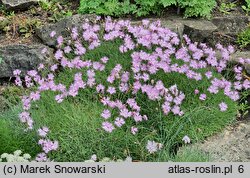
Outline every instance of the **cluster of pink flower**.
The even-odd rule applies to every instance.
[[[58,142],[56,141],[54,141],[54,142],[48,139],[40,139],[38,143],[40,145],[41,145],[43,150],[46,154],[51,151],[56,150],[57,150],[58,146]]]
[[[65,39],[61,36],[57,36],[57,50],[54,56],[57,61],[50,68],[50,72],[46,77],[42,77],[38,72],[44,69],[44,64],[38,65],[38,71],[34,70],[28,72],[23,83],[21,77],[21,70],[15,70],[14,75],[18,86],[24,85],[28,87],[38,85],[38,90],[23,98],[23,106],[24,112],[20,114],[21,121],[28,124],[31,129],[33,125],[33,121],[28,111],[31,106],[31,102],[39,100],[41,92],[49,90],[59,92],[54,99],[60,104],[65,98],[70,96],[74,97],[78,95],[78,91],[88,87],[95,88],[98,93],[102,95],[101,103],[107,108],[101,114],[105,121],[103,122],[102,127],[106,132],[112,132],[115,128],[119,128],[123,126],[127,119],[133,119],[135,125],[131,127],[131,133],[135,135],[138,131],[138,123],[149,119],[147,115],[141,113],[141,108],[136,100],[136,96],[139,92],[146,95],[149,100],[156,101],[160,101],[164,114],[168,115],[171,111],[174,115],[181,116],[185,113],[181,109],[181,105],[185,98],[185,94],[177,89],[177,85],[165,87],[161,80],[156,81],[152,78],[158,71],[162,71],[166,73],[173,73],[185,75],[189,79],[199,81],[205,77],[211,81],[211,86],[207,89],[209,93],[216,94],[220,90],[224,90],[225,95],[235,101],[239,99],[239,91],[250,88],[250,81],[246,79],[242,76],[243,68],[239,66],[235,66],[236,80],[234,83],[223,79],[219,79],[212,75],[213,68],[221,73],[226,67],[230,57],[230,54],[234,52],[233,47],[224,48],[222,45],[215,46],[222,56],[218,58],[215,51],[204,44],[192,43],[190,39],[185,35],[183,37],[185,41],[182,45],[177,34],[171,31],[167,28],[162,27],[160,21],[152,22],[145,20],[142,21],[142,25],[132,25],[130,21],[126,20],[113,21],[108,17],[102,26],[85,21],[81,29],[74,27],[71,32],[71,40]],[[111,71],[105,83],[97,83],[95,77],[97,71],[104,71],[107,63],[110,59],[104,55],[99,61],[84,60],[84,55],[88,50],[92,50],[101,45],[102,38],[106,41],[121,39],[125,42],[118,49],[122,54],[133,50],[137,47],[144,47],[151,50],[151,52],[139,51],[133,51],[131,55],[131,71],[124,71],[122,64],[117,64]],[[56,84],[53,72],[58,69],[59,65],[65,68],[76,69],[80,70],[74,75],[74,81],[68,89],[62,83]],[[44,160],[47,152],[58,149],[58,141],[53,142],[46,139],[42,139],[38,142],[42,146],[45,153],[39,154],[40,160]],[[115,98],[117,91],[125,94],[129,93],[131,97],[124,102]],[[222,111],[226,111],[228,107],[222,100],[218,107]],[[150,141],[148,148],[150,152],[154,152],[156,143]],[[203,101],[207,99],[207,93],[201,93],[198,98]],[[38,131],[40,136],[46,136],[48,131],[43,129]],[[250,59],[240,59],[240,64],[250,63]],[[83,81],[83,74],[81,69],[86,70],[87,80]],[[76,56],[72,59],[66,56],[71,52]],[[50,37],[56,37],[56,32],[52,31]],[[208,69],[207,73],[202,73],[200,69]],[[49,51],[45,49],[42,52],[46,54]],[[199,94],[199,90],[195,89],[195,94]],[[102,28],[104,28],[104,33],[99,33]],[[118,87],[113,84],[119,82]]]
[[[52,151],[58,149],[58,141],[54,141],[54,142],[48,139],[46,139],[47,133],[48,135],[49,129],[47,127],[43,127],[38,129],[38,134],[41,138],[38,142],[39,145],[41,145],[42,149],[44,152],[38,154],[36,158],[36,161],[41,162],[43,162],[48,161],[47,154]]]

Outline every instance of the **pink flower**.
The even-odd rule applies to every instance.
[[[162,148],[163,145],[154,141],[150,141],[148,140],[146,147],[146,148],[150,154],[154,153],[158,151]]]
[[[44,137],[46,136],[49,131],[50,130],[46,127],[44,127],[39,129],[38,128],[38,132],[39,136]]]
[[[208,79],[212,78],[212,72],[210,71],[206,72],[205,74]]]
[[[118,127],[120,127],[125,124],[125,122],[123,118],[117,117],[115,121],[115,125]]]
[[[219,104],[220,111],[224,112],[225,111],[229,108],[228,107],[226,103],[223,102]]]
[[[241,90],[242,89],[242,85],[241,82],[234,82],[234,88],[237,90]]]
[[[179,115],[181,111],[179,106],[175,106],[171,109],[172,111],[175,115]]]
[[[15,82],[16,85],[21,87],[22,85],[22,81],[20,77],[16,77]]]
[[[125,118],[131,117],[132,113],[127,109],[125,108],[120,110],[120,115],[124,117]]]
[[[25,96],[22,98],[23,109],[27,111],[28,110],[30,109],[31,105],[31,99],[29,97]]]
[[[37,71],[35,70],[31,70],[27,72],[28,75],[32,77],[35,77],[37,75]]]
[[[64,39],[62,36],[61,37],[60,35],[57,39],[57,42],[60,47],[63,43]]]
[[[102,84],[98,84],[100,85],[97,85],[96,90],[98,93],[104,93],[105,88]]]
[[[39,162],[46,162],[48,159],[46,154],[44,153],[39,153],[36,158],[35,160]]]
[[[142,23],[144,26],[148,26],[150,22],[148,19],[144,19],[143,18]]]
[[[93,68],[96,70],[100,70],[102,67],[104,65],[99,62],[93,62]]]
[[[209,92],[213,94],[217,94],[219,92],[218,87],[211,85],[208,89]]]
[[[61,59],[62,57],[63,59],[63,51],[59,49],[59,50],[56,51],[55,55],[54,55],[57,60]]]
[[[89,78],[87,82],[87,84],[89,87],[93,87],[96,83],[95,82],[95,78]]]
[[[20,114],[19,113],[19,117],[21,121],[22,122],[24,122],[22,123],[26,122],[31,119],[30,115],[31,114],[25,111],[23,112]]]
[[[94,154],[91,156],[91,160],[96,161],[97,161],[97,156],[98,155]]]
[[[108,62],[109,58],[108,57],[104,57],[100,59],[102,60],[101,61],[105,64]]]
[[[38,101],[40,98],[40,92],[31,92],[30,97],[33,101]]]
[[[180,95],[175,97],[173,101],[176,105],[181,105],[181,104],[185,98],[185,96],[182,92]]]
[[[143,119],[144,118],[140,115],[141,114],[137,112],[133,112],[133,117],[136,122],[141,122]]]
[[[250,82],[247,78],[246,81],[245,79],[242,85],[245,89],[250,89]]]
[[[197,89],[196,88],[194,92],[196,95],[199,94],[199,90]]]
[[[57,32],[53,31],[50,33],[50,37],[52,38],[57,34],[55,33]]]
[[[64,49],[64,52],[67,54],[71,52],[72,50],[70,46],[66,46]]]
[[[131,132],[134,136],[138,131],[138,128],[137,128],[133,126],[131,128]]]
[[[50,73],[50,75],[49,73],[47,77],[49,78],[47,79],[53,81],[54,79],[54,74]]]
[[[199,98],[199,99],[203,101],[206,100],[206,96],[207,98],[206,94],[201,94]]]
[[[102,125],[102,127],[105,131],[110,133],[115,129],[113,125],[109,122],[103,122]]]
[[[43,48],[41,52],[43,54],[47,53],[48,49],[47,51],[47,48]]]
[[[76,42],[75,45],[76,48],[75,53],[77,55],[82,55],[86,53],[86,50],[83,46],[83,45],[78,42]]]
[[[170,103],[166,101],[165,103],[164,101],[164,104],[162,106],[163,111],[165,115],[168,115],[171,110],[171,108]]]
[[[105,111],[104,109],[101,115],[104,119],[107,119],[111,117],[111,114],[109,110],[105,109]]]
[[[15,76],[19,76],[21,74],[21,70],[17,69],[13,71],[13,73]]]
[[[229,45],[228,48],[229,53],[231,53],[231,54],[235,52],[235,50],[233,46],[231,45]]]
[[[96,18],[96,22],[97,21],[101,20],[101,16],[97,16]]]
[[[78,31],[77,27],[72,28],[72,32],[71,30],[72,33],[71,33],[73,40],[76,40],[78,36]]]
[[[129,72],[124,72],[121,77],[121,81],[125,83],[129,81],[129,74],[130,76]]]
[[[42,146],[42,148],[45,153],[49,153],[50,151],[57,150],[58,148],[58,141],[54,141],[54,142],[48,139],[40,139],[38,143],[38,144]]]
[[[55,98],[56,102],[58,103],[62,103],[65,97],[65,94],[58,94],[60,95],[56,95]]]
[[[31,70],[27,72],[27,76],[28,75],[32,77],[35,77],[37,75],[37,71],[35,70]]]
[[[187,144],[191,142],[190,138],[186,135],[185,135],[182,140],[182,142],[183,140],[185,144]]]
[[[38,68],[39,72],[40,70],[44,69],[45,65],[44,67],[44,64],[40,63],[42,64],[39,64]]]
[[[111,94],[111,95],[116,93],[116,91],[115,87],[108,87],[107,92]]]
[[[87,71],[87,75],[90,79],[91,78],[95,77],[95,73],[94,70],[89,70]]]

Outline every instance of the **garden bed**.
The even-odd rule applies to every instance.
[[[94,161],[119,161],[123,160],[144,161],[209,161],[207,154],[200,150],[180,148],[189,143],[195,144],[203,141],[220,132],[228,125],[235,125],[236,120],[245,119],[249,108],[249,66],[248,51],[240,52],[241,48],[235,41],[238,33],[247,28],[249,21],[241,9],[228,16],[227,12],[221,10],[213,12],[217,16],[209,20],[203,19],[184,19],[180,16],[164,16],[150,17],[142,21],[137,18],[105,18],[94,15],[82,15],[76,14],[76,4],[58,3],[40,3],[23,12],[8,14],[2,14],[4,27],[1,34],[0,59],[0,77],[4,84],[0,88],[0,134],[2,146],[0,150],[0,154],[13,152],[20,149],[38,161],[82,161],[90,159]],[[248,135],[249,130],[238,133],[229,133],[243,140],[244,134]],[[217,136],[216,139],[198,147],[201,149],[210,145],[216,144]],[[229,161],[245,161],[249,158],[243,159],[223,159]],[[20,87],[12,86],[12,81]],[[226,46],[217,45],[218,41]],[[250,153],[245,150],[246,155]]]

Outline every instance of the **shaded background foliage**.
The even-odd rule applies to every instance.
[[[135,15],[139,17],[151,14],[160,14],[166,7],[175,6],[179,8],[183,9],[185,17],[197,16],[206,17],[210,17],[212,9],[216,6],[216,1],[212,0],[206,1],[208,0],[132,0],[134,1],[128,0],[122,0],[124,1],[116,0],[81,0],[80,3],[79,13],[95,13],[99,15],[106,15],[119,16],[131,14]]]

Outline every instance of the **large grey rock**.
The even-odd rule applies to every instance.
[[[20,10],[27,9],[29,6],[37,4],[39,0],[0,0],[0,4],[5,6],[7,9],[8,10]]]
[[[54,47],[56,46],[56,37],[60,36],[61,35],[65,37],[69,36],[70,35],[69,30],[70,29],[75,26],[76,27],[80,28],[87,18],[90,21],[95,21],[96,17],[96,15],[90,15],[92,14],[86,15],[78,15],[80,14],[76,15],[63,19],[60,21],[54,24],[47,24],[41,27],[36,29],[36,33],[38,37],[42,40],[43,43],[49,46]],[[56,32],[56,36],[53,38],[50,37],[50,33],[53,31],[54,31]]]
[[[161,20],[162,27],[163,26],[168,28],[171,30],[176,33],[182,38],[183,34],[185,34],[189,36],[192,41],[203,42],[209,42],[210,38],[214,35],[212,34],[218,30],[218,29],[212,22],[207,20],[191,19],[185,19],[181,18],[178,16],[172,16],[162,19],[148,19],[152,21],[155,20]]]
[[[5,78],[12,77],[13,75],[13,71],[16,69],[21,69],[19,70],[26,72],[24,71],[35,69],[41,63],[50,63],[52,60],[52,50],[45,46],[40,44],[28,45],[21,44],[18,44],[14,45],[9,45],[0,47],[0,78]],[[41,52],[45,47],[49,50],[47,54],[42,54]]]
[[[237,33],[238,33],[242,31],[248,26],[249,22],[249,20],[247,16],[230,16],[226,17],[215,17],[212,19],[212,23],[218,27],[218,30],[226,34]]]
[[[226,46],[227,45],[232,44],[236,44],[236,41],[238,33],[246,29],[249,23],[249,17],[243,16],[229,16],[225,17],[216,17],[212,19],[212,23],[216,25],[218,27],[218,31],[213,33],[213,35],[210,41],[211,44],[214,45],[217,43],[220,43]]]
[[[215,46],[218,42],[224,45],[235,44],[236,38],[238,33],[243,30],[248,26],[249,22],[249,17],[243,16],[218,17],[214,17],[211,21],[206,20],[192,19],[183,19],[178,16],[171,16],[164,19],[160,19],[162,20],[162,25],[168,28],[177,33],[182,37],[183,33],[184,34],[188,35],[191,39],[192,41],[203,42],[204,42],[211,46]]]
[[[237,34],[231,33],[228,34],[221,31],[217,31],[216,32],[215,31],[211,37],[210,39],[209,37],[208,43],[210,46],[214,46],[219,43],[224,45],[225,46],[234,45],[238,45],[236,44]]]
[[[218,30],[217,26],[215,26],[212,22],[205,20],[185,20],[184,22],[183,20],[184,26],[184,28],[183,33],[188,35],[191,40],[196,42],[209,43],[209,41],[214,32],[215,32]]]

